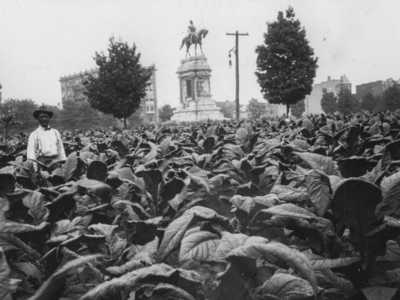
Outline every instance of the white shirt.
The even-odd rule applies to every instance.
[[[46,130],[40,125],[36,130],[31,133],[28,140],[27,153],[27,159],[37,160],[38,157],[43,156],[58,156],[58,160],[65,160],[66,156],[60,133],[55,129],[51,128]]]

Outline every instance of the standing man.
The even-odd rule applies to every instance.
[[[190,20],[188,28],[188,36],[189,34],[191,41],[193,37],[194,35],[195,37],[196,31],[196,26],[195,28],[194,24],[192,20]]]
[[[50,165],[55,162],[60,161],[65,161],[66,157],[64,148],[60,133],[55,129],[50,127],[49,123],[54,113],[43,108],[39,108],[39,109],[33,112],[34,118],[38,120],[39,126],[36,130],[31,133],[28,140],[27,153],[27,159],[35,162],[36,161],[45,165]],[[37,167],[35,163],[35,170]]]

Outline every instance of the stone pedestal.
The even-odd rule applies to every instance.
[[[204,55],[191,57],[182,60],[177,72],[179,80],[180,92],[180,99],[181,107],[175,111],[171,120],[181,122],[189,122],[205,120],[223,120],[224,118],[220,110],[216,105],[215,100],[212,99],[210,85],[211,69]]]

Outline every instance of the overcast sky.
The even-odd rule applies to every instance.
[[[309,41],[319,59],[316,82],[323,80],[329,75],[336,78],[345,73],[354,85],[375,80],[400,77],[400,23],[399,18],[400,0],[375,1],[363,0],[281,0],[160,0],[156,1],[112,0],[0,0],[0,82],[3,87],[3,98],[30,98],[39,103],[58,104],[61,100],[59,77],[94,67],[93,54],[106,49],[109,37],[113,35],[131,43],[135,42],[142,55],[142,63],[146,65],[155,64],[157,68],[157,90],[160,103],[177,106],[179,93],[176,71],[180,61],[184,56],[184,51],[179,51],[180,42],[187,30],[188,23],[191,18],[198,28],[208,28],[209,34],[204,41],[204,50],[212,70],[211,91],[215,100],[234,100],[234,68],[229,68],[227,54],[234,44],[234,37],[227,37],[224,33],[235,31],[248,32],[249,36],[240,39],[241,101],[245,104],[251,97],[262,98],[254,73],[256,60],[255,47],[263,41],[263,34],[266,30],[266,23],[275,20],[278,12],[292,5],[297,16],[305,27]]]

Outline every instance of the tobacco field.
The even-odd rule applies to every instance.
[[[389,112],[385,114],[360,114],[345,118],[316,116],[297,121],[220,122],[115,132],[95,130],[75,133],[63,133],[68,159],[63,165],[42,166],[36,173],[31,162],[25,160],[26,141],[18,139],[0,146],[0,299],[9,300],[100,299],[127,300],[164,299],[255,300],[350,299],[355,300],[400,299],[400,113]]]

